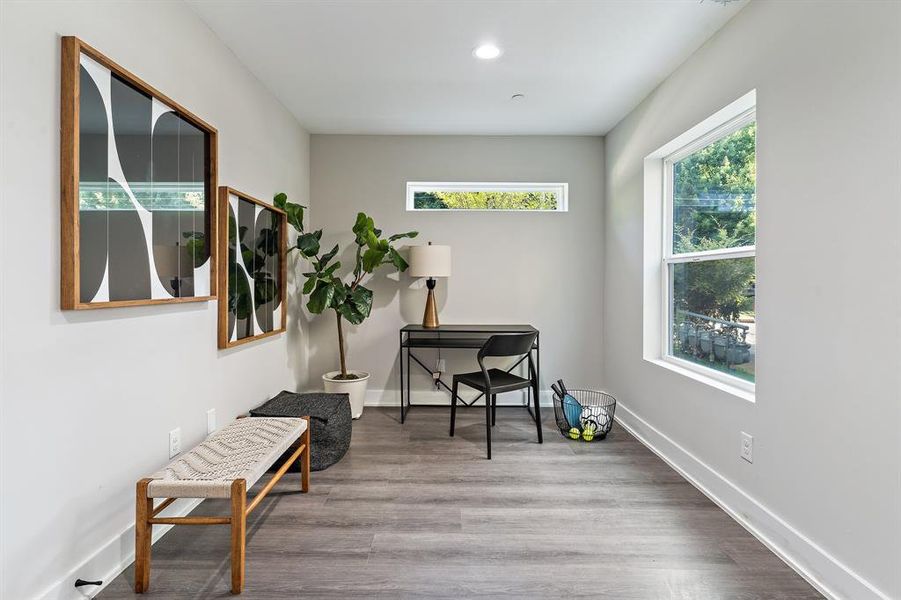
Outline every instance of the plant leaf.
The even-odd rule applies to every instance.
[[[283,192],[280,192],[275,195],[273,199],[273,203],[276,207],[284,210],[285,206],[287,202],[287,194]]]
[[[327,268],[322,271],[322,275],[325,277],[329,277],[333,276],[334,272],[341,266],[341,261],[337,261],[331,265]]]
[[[349,322],[355,325],[359,325],[365,318],[355,307],[352,302],[345,302],[336,307],[336,310]]]
[[[368,231],[366,235],[366,245],[371,249],[375,250],[379,249],[379,240],[373,231]]]
[[[405,271],[409,266],[407,262],[399,252],[395,248],[391,247],[388,254],[390,262],[392,263],[399,272]]]
[[[389,237],[388,240],[390,242],[405,238],[414,238],[418,236],[418,231],[410,231],[402,233],[396,234]]]
[[[298,204],[288,203],[283,208],[287,216],[288,223],[299,233],[303,233],[303,215],[304,207]]]
[[[362,271],[362,246],[358,244],[355,250],[355,263],[354,267],[353,274],[355,278],[359,277],[359,276]]]
[[[364,272],[372,273],[381,263],[386,253],[380,250],[369,248],[364,253],[362,257],[362,267]]]
[[[374,220],[363,212],[358,213],[356,221],[353,228],[353,232],[356,236],[356,243],[359,245],[367,244],[370,233],[374,233]]]
[[[348,291],[344,301],[336,306],[336,310],[349,322],[355,325],[359,324],[369,316],[371,312],[372,300],[372,291],[362,286],[358,286],[352,291]]]
[[[328,263],[333,257],[337,255],[339,247],[337,243],[329,252],[320,257],[319,262],[319,270],[324,269]]]
[[[317,278],[313,277],[306,280],[302,289],[303,294],[310,294],[316,286]]]
[[[362,233],[365,229],[366,221],[366,217],[365,213],[359,212],[354,225],[352,231],[356,234]]]
[[[314,256],[319,252],[320,248],[319,238],[313,233],[306,233],[298,236],[296,243],[296,247],[300,250],[303,255],[309,258]]]
[[[332,279],[332,286],[334,289],[334,293],[329,306],[331,308],[337,309],[345,302],[349,295],[349,290],[347,285],[337,279]]]
[[[331,305],[335,290],[334,285],[329,281],[318,280],[307,304],[308,310],[314,314],[320,314]]]
[[[369,289],[359,284],[350,295],[348,301],[351,302],[364,318],[368,317],[371,312],[373,296],[373,292]]]
[[[365,235],[368,230],[367,223],[368,219],[365,213],[360,212],[357,216],[355,223],[352,229],[353,233],[357,236],[357,240],[358,239]]]

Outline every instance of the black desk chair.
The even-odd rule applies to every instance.
[[[491,460],[491,428],[495,423],[497,394],[531,387],[535,405],[535,416],[539,444],[543,443],[539,403],[538,382],[531,354],[532,347],[538,334],[534,333],[494,335],[489,338],[478,352],[477,358],[481,371],[454,375],[452,387],[451,405],[450,436],[454,436],[458,386],[461,383],[484,393],[486,400],[486,423],[487,459]],[[496,368],[486,369],[483,361],[484,357],[510,357],[513,356],[528,356],[529,379],[520,377]]]

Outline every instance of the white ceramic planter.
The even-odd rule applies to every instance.
[[[347,393],[349,397],[353,419],[357,419],[361,417],[363,410],[368,381],[370,374],[366,372],[356,371],[348,371],[358,376],[358,379],[348,380],[336,380],[334,378],[340,375],[341,371],[331,371],[322,376],[326,393]]]

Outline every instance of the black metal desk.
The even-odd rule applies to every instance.
[[[401,424],[405,421],[406,414],[412,406],[410,394],[411,359],[425,371],[432,375],[432,369],[428,368],[411,350],[418,348],[451,349],[479,349],[490,336],[495,334],[538,333],[537,328],[527,324],[512,325],[508,324],[473,324],[468,325],[442,325],[437,328],[426,328],[421,325],[405,325],[399,332],[400,368]],[[535,353],[536,376],[540,379],[540,366],[539,333],[532,348]],[[452,394],[452,388],[439,378],[435,383]],[[467,406],[473,405],[482,395],[481,394],[468,403],[458,397],[453,399]],[[510,372],[527,359],[524,357],[506,370]]]

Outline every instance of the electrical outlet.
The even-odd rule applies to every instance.
[[[180,428],[176,428],[169,432],[169,457],[170,459],[174,457],[180,453]]]
[[[437,362],[437,370],[442,373],[447,371],[446,370],[446,359],[439,359]]]
[[[745,432],[741,432],[741,441],[740,456],[749,463],[753,463],[753,436]]]
[[[210,434],[214,432],[216,428],[216,411],[213,407],[213,409],[209,409],[206,413],[207,423],[207,434]]]

